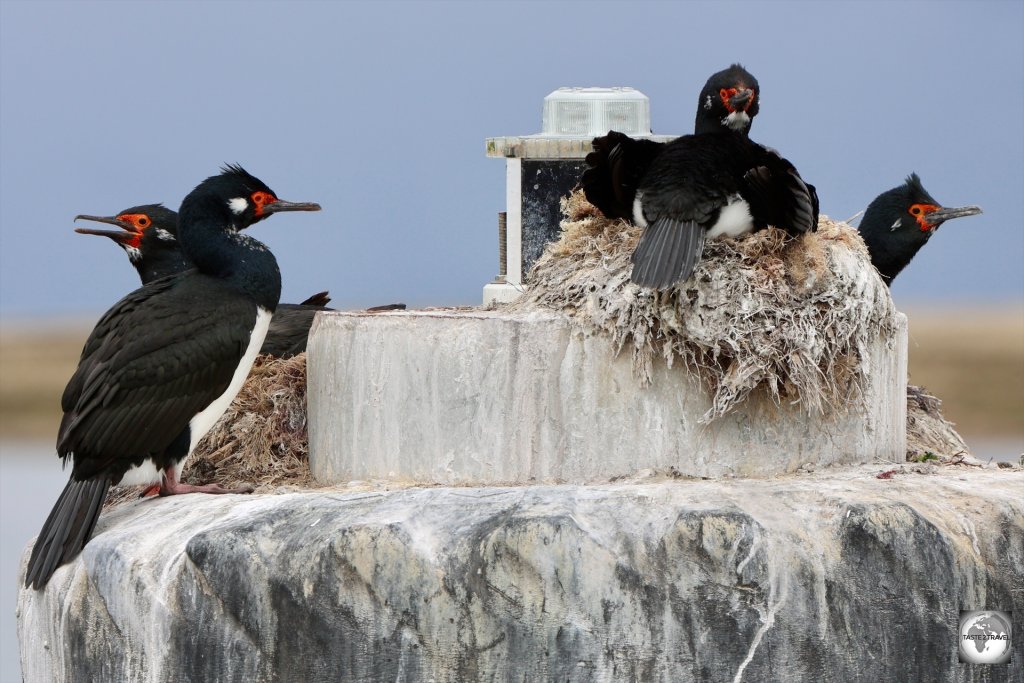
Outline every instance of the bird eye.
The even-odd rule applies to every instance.
[[[138,219],[138,223],[139,227],[143,227],[144,228],[148,226],[150,222],[147,216],[140,216]]]
[[[910,211],[914,216],[918,216],[922,214],[922,210],[920,206],[916,205],[915,205],[911,207]]]

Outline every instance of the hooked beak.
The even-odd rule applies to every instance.
[[[754,96],[754,91],[750,88],[739,91],[729,99],[730,107],[731,105],[733,111],[745,111]]]
[[[957,207],[951,208],[941,207],[934,211],[928,213],[925,217],[928,223],[936,228],[943,222],[955,218],[981,214],[982,210],[979,206],[973,206]]]
[[[263,214],[267,215],[275,213],[293,211],[317,211],[321,210],[320,204],[309,202],[291,202],[283,200],[276,201],[263,206]]]
[[[105,236],[120,244],[128,244],[138,235],[138,231],[130,224],[120,221],[113,217],[108,217],[85,215],[77,215],[74,220],[82,219],[96,222],[105,223],[117,226],[121,228],[121,232],[88,228],[75,228],[75,232],[82,234]]]

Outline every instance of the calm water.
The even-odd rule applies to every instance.
[[[48,443],[4,441],[0,443],[0,683],[12,683],[20,680],[20,671],[15,616],[18,569],[22,554],[28,542],[38,531],[66,482],[68,473],[62,470],[52,445]],[[966,438],[978,457],[985,460],[990,458],[1016,462],[1024,448],[1024,438],[982,441]]]

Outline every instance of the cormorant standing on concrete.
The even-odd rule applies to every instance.
[[[912,173],[903,184],[881,194],[873,200],[865,211],[858,228],[868,248],[872,262],[888,286],[906,266],[945,220],[983,213],[979,206],[947,208],[940,205],[925,189],[916,173]]]
[[[63,416],[57,440],[57,454],[74,462],[70,479],[44,524],[32,550],[25,579],[26,586],[44,587],[57,568],[75,558],[90,538],[108,488],[116,483],[158,485],[161,496],[192,492],[224,493],[243,492],[251,489],[226,490],[216,485],[194,486],[178,483],[178,473],[195,446],[223,413],[243,383],[262,344],[280,295],[281,279],[275,258],[263,244],[239,231],[279,211],[319,211],[319,205],[281,201],[268,186],[238,166],[231,166],[200,184],[183,201],[179,215],[178,233],[183,251],[196,268],[155,281],[125,296],[100,319],[85,344],[79,364],[62,397]]]
[[[139,275],[143,285],[165,276],[178,273],[193,267],[177,241],[177,213],[157,203],[128,208],[113,217],[85,215],[76,216],[76,220],[81,219],[119,226],[120,231],[85,228],[75,228],[78,233],[108,237],[123,248]],[[328,310],[329,297],[326,291],[313,295],[299,304],[279,304],[275,312],[260,353],[287,359],[306,350],[309,331],[317,311]]]

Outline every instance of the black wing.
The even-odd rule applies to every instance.
[[[740,192],[747,201],[756,224],[760,227],[771,225],[785,230],[795,236],[817,230],[819,207],[815,186],[805,183],[793,164],[769,148],[764,148],[764,154],[760,165],[750,169],[744,176],[745,187]]]
[[[635,139],[615,131],[610,131],[607,135],[595,138],[593,142],[594,151],[587,155],[585,160],[589,167],[582,175],[581,184],[588,201],[596,207],[608,218],[621,218],[632,221],[633,215],[633,206],[637,188],[653,162],[664,149],[666,144],[644,139]]]
[[[193,272],[160,279],[127,295],[103,316],[88,338],[77,370],[66,387],[62,400],[64,414],[57,441],[58,455],[74,458],[73,479],[82,480],[101,474],[115,480],[145,457],[160,457],[175,438],[182,434],[191,419],[225,391],[248,345],[257,314],[257,305],[221,280]]]
[[[274,314],[269,329],[260,353],[279,358],[288,358],[305,351],[311,326],[317,312],[321,310],[328,310],[322,307],[287,304],[280,304]]]

